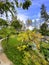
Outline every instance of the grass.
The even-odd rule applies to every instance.
[[[7,44],[7,41],[3,40],[5,41],[2,41],[2,46],[3,44],[4,51],[9,59],[14,63],[14,65],[17,65],[15,64],[20,65],[23,65],[22,60],[23,56],[23,52],[18,51],[16,47],[17,47],[18,41],[17,42],[16,38],[10,38]]]

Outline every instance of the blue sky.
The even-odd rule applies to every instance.
[[[23,20],[25,22],[28,18],[32,20],[33,21],[36,19],[38,21],[40,17],[40,9],[42,4],[45,4],[47,12],[49,13],[49,0],[30,0],[32,1],[32,5],[30,6],[28,10],[24,10],[21,8],[16,8],[17,12],[17,15],[18,19]],[[23,2],[25,0],[19,0],[19,2]],[[2,17],[5,18],[5,17],[6,16]],[[9,0],[11,1],[13,0]],[[9,13],[9,15],[10,15],[10,14]]]
[[[17,9],[17,13],[18,13],[18,18],[20,18],[21,20],[25,20],[28,19],[28,18],[32,20],[40,18],[40,9],[42,4],[45,4],[47,12],[49,13],[49,0],[32,0],[32,5],[29,8],[28,10],[23,10],[22,8],[19,8]],[[24,1],[24,0],[21,0],[21,1]],[[20,0],[19,0],[20,1]]]

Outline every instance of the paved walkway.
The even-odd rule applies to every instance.
[[[3,48],[2,48],[1,42],[3,39],[0,40],[0,65],[13,65],[12,62],[7,57],[5,54],[4,55]],[[4,38],[5,39],[5,38]]]

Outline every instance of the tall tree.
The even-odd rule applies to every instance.
[[[8,16],[8,12],[7,14],[8,10],[12,15],[13,16],[16,11],[15,8],[15,4],[16,6],[16,7],[20,7],[20,3],[21,5],[22,3],[21,7],[24,9],[28,9],[28,8],[31,4],[31,0],[23,0],[25,1],[21,3],[17,0],[0,0],[0,14],[3,14],[5,11],[6,15],[7,16]]]
[[[36,24],[37,22],[35,19],[34,21],[34,26],[36,30],[37,26]]]
[[[46,8],[44,4],[42,4],[41,9],[41,18],[43,18],[46,22],[49,18],[49,16],[46,10]]]
[[[33,25],[32,24],[32,20],[28,19],[26,22],[27,26]]]
[[[47,33],[47,31],[48,25],[46,23],[43,23],[40,28],[41,33],[44,35],[48,34]]]
[[[12,26],[19,31],[20,29],[21,31],[22,25],[21,23],[20,25],[20,20],[13,20],[11,24],[11,26]]]

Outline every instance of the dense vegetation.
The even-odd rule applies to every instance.
[[[16,35],[15,34],[10,36],[10,38],[8,40],[6,39],[2,41],[2,45],[4,49],[4,51],[9,59],[14,63],[14,65],[49,65],[49,60],[48,60],[49,59],[49,50],[48,49],[49,49],[49,43],[47,44],[44,42],[39,41],[41,40],[41,38],[43,38],[43,36],[40,33],[38,34],[35,31],[26,31],[26,32],[20,32],[18,35]],[[29,33],[29,34],[28,34]],[[32,40],[33,39],[33,40]],[[39,40],[40,39],[40,40]]]
[[[47,12],[44,4],[42,4],[41,9],[41,13],[40,11],[41,17],[41,19],[44,19],[44,23],[40,26],[40,29],[36,29],[36,19],[35,22],[35,26],[34,30],[31,31],[25,28],[25,24],[21,21],[16,18],[17,16],[16,15],[16,11],[14,6],[16,5],[16,8],[19,8],[20,7],[24,9],[28,9],[31,4],[31,0],[24,0],[24,2],[18,2],[18,0],[12,0],[12,2],[8,0],[3,0],[5,1],[0,1],[0,13],[2,16],[5,12],[7,18],[8,16],[8,10],[12,15],[12,19],[9,24],[9,21],[6,21],[2,19],[0,19],[0,38],[3,38],[1,39],[5,38],[2,42],[2,46],[4,50],[4,52],[7,56],[13,63],[15,65],[49,65],[49,40],[45,39],[45,36],[49,36],[49,31],[47,23],[48,19],[49,21],[49,16]],[[28,26],[32,25],[32,20],[28,19],[26,22],[26,26]]]

